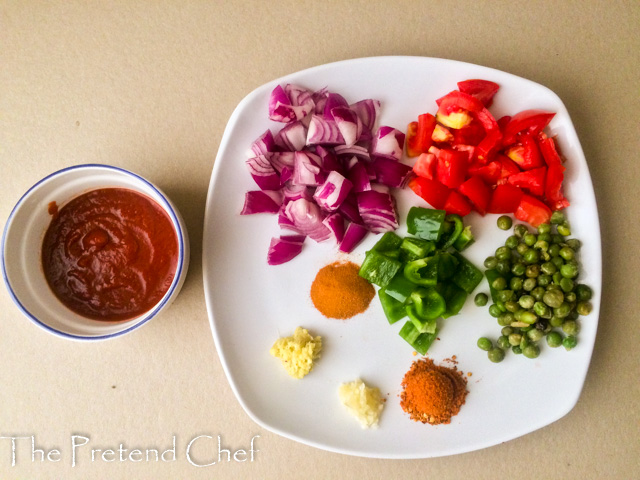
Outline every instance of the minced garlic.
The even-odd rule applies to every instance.
[[[280,359],[288,374],[297,379],[301,379],[311,371],[314,365],[314,360],[319,359],[322,346],[322,340],[320,336],[312,337],[307,330],[301,327],[297,327],[292,336],[280,338],[276,341],[270,350],[271,355]]]
[[[379,388],[367,386],[362,380],[358,379],[341,385],[338,392],[340,400],[347,408],[350,413],[357,418],[363,428],[377,427],[380,416],[384,406],[384,400],[381,396]]]

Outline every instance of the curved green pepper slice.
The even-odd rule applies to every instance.
[[[420,333],[434,333],[436,330],[436,319],[440,317],[446,310],[446,304],[444,298],[432,287],[427,288],[420,288],[413,292],[410,296],[411,303],[406,307],[406,311],[411,321]]]
[[[419,285],[432,286],[437,284],[438,275],[439,255],[433,255],[435,256],[420,259],[409,262],[404,266],[404,275],[407,280]]]
[[[459,215],[455,214],[448,214],[445,218],[445,222],[453,223],[453,229],[446,239],[444,243],[440,249],[445,250],[453,245],[463,231],[464,227],[462,219]]]

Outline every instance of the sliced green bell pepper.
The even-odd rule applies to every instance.
[[[385,289],[387,295],[388,295],[400,302],[404,304],[412,293],[418,288],[418,285],[407,279],[401,271],[394,276]]]
[[[441,315],[443,319],[445,319],[458,314],[464,305],[468,296],[466,292],[455,284],[450,282],[446,282],[438,284],[438,290],[444,299],[446,304],[446,311]]]
[[[402,238],[393,232],[385,232],[372,248],[372,250],[387,254],[394,251],[398,250],[403,242]]]
[[[408,237],[404,238],[400,247],[400,252],[401,258],[407,261],[411,261],[429,256],[436,248],[434,242],[418,238]]]
[[[425,355],[433,342],[436,338],[437,334],[437,330],[433,333],[420,333],[416,328],[411,321],[407,321],[403,326],[399,332],[399,335],[412,346],[412,348],[422,355]]]
[[[458,251],[463,251],[475,242],[475,239],[471,231],[471,226],[466,226],[454,242],[453,247]]]
[[[447,234],[441,237],[441,241],[444,240],[441,249],[445,250],[454,245],[455,242],[462,232],[464,228],[462,219],[459,215],[455,214],[450,214],[445,216],[445,224],[447,227]]]
[[[379,252],[371,249],[367,253],[359,271],[359,275],[375,285],[385,288],[402,267],[402,263]]]
[[[404,276],[410,281],[419,285],[432,286],[437,284],[438,278],[439,255],[435,255],[430,257],[420,259],[409,262],[404,266]]]
[[[454,255],[445,252],[441,252],[436,255],[439,257],[438,266],[438,281],[446,280],[450,278],[454,275],[457,270],[459,262]]]
[[[379,299],[384,313],[389,323],[392,324],[407,316],[405,305],[404,303],[397,300],[386,293],[385,289],[381,288],[378,292]]]
[[[438,241],[443,231],[446,213],[444,210],[429,209],[421,207],[411,207],[407,216],[407,227],[409,233],[425,240]]]
[[[454,252],[454,255],[459,262],[458,267],[452,279],[455,284],[464,290],[468,294],[472,293],[473,291],[483,279],[483,275],[481,271],[470,262],[462,255],[458,252]]]
[[[407,305],[407,313],[410,318],[418,318],[422,323],[429,322],[438,318],[446,311],[446,304],[444,299],[433,286],[426,288],[419,288],[412,293],[409,298],[409,305]]]

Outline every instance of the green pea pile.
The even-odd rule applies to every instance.
[[[544,337],[548,346],[554,348],[562,346],[568,351],[576,346],[579,329],[578,318],[592,312],[592,291],[589,286],[578,283],[579,267],[577,255],[582,243],[577,239],[569,238],[571,229],[562,212],[556,211],[551,215],[550,222],[539,225],[536,232],[531,232],[524,224],[517,224],[503,246],[498,247],[494,255],[486,258],[484,264],[493,302],[489,307],[489,312],[502,328],[501,335],[495,343],[484,336],[477,341],[478,347],[488,352],[488,358],[493,362],[501,362],[508,350],[529,358],[537,358],[540,353],[539,345]],[[512,219],[504,214],[497,221],[499,229],[508,230],[512,229]],[[490,298],[484,293],[478,293],[475,297],[476,306],[486,306]]]

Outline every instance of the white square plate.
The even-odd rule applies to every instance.
[[[443,59],[416,57],[380,57],[351,60],[320,66],[292,74],[259,87],[240,102],[227,124],[213,169],[205,213],[203,260],[205,297],[216,348],[233,391],[249,416],[264,428],[300,442],[334,452],[379,458],[423,458],[461,453],[502,443],[548,425],[568,413],[578,400],[589,365],[597,329],[601,284],[601,249],[597,207],[587,164],[569,114],[559,97],[544,86],[513,75],[485,67]],[[325,87],[344,96],[351,103],[370,97],[382,101],[378,125],[389,125],[402,130],[421,113],[436,111],[435,100],[455,88],[458,81],[475,78],[490,80],[501,85],[490,110],[497,117],[536,107],[557,112],[547,130],[556,135],[566,159],[565,193],[571,204],[567,211],[574,237],[583,240],[581,281],[594,288],[593,312],[582,320],[578,346],[570,352],[541,345],[541,354],[535,361],[509,353],[502,363],[493,365],[475,343],[480,336],[498,337],[500,328],[485,308],[476,308],[471,296],[459,315],[445,321],[428,355],[438,363],[456,354],[459,369],[469,374],[467,402],[448,425],[431,426],[411,421],[398,404],[402,378],[416,357],[397,333],[404,322],[389,326],[376,297],[367,312],[345,321],[327,319],[314,309],[308,293],[318,269],[342,257],[359,263],[378,236],[370,235],[350,256],[339,255],[336,246],[306,241],[302,254],[282,266],[268,266],[266,259],[270,239],[281,234],[274,215],[240,216],[246,190],[257,189],[244,164],[250,144],[269,127],[275,133],[282,125],[268,120],[268,98],[275,85],[293,83],[315,90]],[[323,337],[324,351],[314,370],[302,380],[291,379],[268,350],[278,337],[290,335],[300,325]],[[381,389],[387,400],[378,429],[363,430],[338,401],[338,385],[359,378]],[[477,241],[464,254],[480,268],[485,257],[492,254],[510,234],[496,228],[496,215],[481,216],[472,212],[464,221],[472,226]],[[401,235],[406,234],[405,217],[411,205],[427,205],[409,190],[396,191]],[[489,291],[485,279],[476,291]]]

